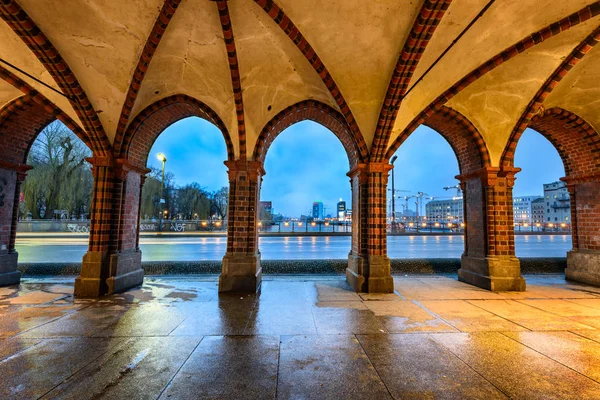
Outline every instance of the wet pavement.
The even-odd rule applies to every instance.
[[[122,294],[95,299],[73,299],[72,279],[27,279],[18,287],[0,288],[0,399],[154,399],[338,399],[441,398],[600,399],[600,288],[567,283],[561,275],[527,276],[528,290],[522,293],[493,293],[458,282],[454,277],[396,276],[396,293],[383,295],[355,294],[340,277],[265,277],[261,293],[249,295],[218,295],[216,277],[147,277],[143,286]]]
[[[270,237],[264,236],[259,238],[259,248],[262,260],[325,259],[346,259],[350,250],[351,236]],[[226,237],[150,237],[142,236],[140,240],[143,261],[179,261],[222,260],[226,250]],[[87,249],[88,237],[74,238],[39,238],[27,236],[21,237],[17,236],[16,246],[19,256],[19,262],[28,263],[51,262],[80,262]],[[439,258],[460,258],[464,250],[464,238],[460,236],[388,236],[388,257],[394,259]],[[516,256],[521,257],[564,257],[572,247],[571,235],[515,235]]]

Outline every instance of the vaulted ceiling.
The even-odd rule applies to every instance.
[[[462,113],[479,130],[487,143],[493,165],[498,165],[507,142],[529,116],[544,108],[560,107],[579,115],[600,130],[600,49],[595,47],[600,21],[600,1],[582,0],[239,0],[218,1],[208,0],[0,0],[0,77],[0,109],[31,90],[39,92],[90,135],[104,135],[112,144],[139,112],[158,101],[174,94],[185,94],[206,104],[221,117],[233,141],[237,156],[249,157],[263,127],[279,112],[305,99],[316,100],[341,113],[364,139],[374,161],[382,161],[394,141],[432,111],[444,105]]]

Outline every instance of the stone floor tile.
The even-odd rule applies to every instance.
[[[544,311],[514,300],[469,300],[470,303],[485,310],[522,326],[530,330],[539,331],[559,330],[580,329],[593,329],[593,327],[553,314]]]
[[[193,336],[216,335],[242,335],[244,332],[254,311],[254,304],[212,301],[190,305],[186,305],[184,313],[187,317],[169,334],[173,336]]]
[[[505,335],[566,366],[600,383],[600,344],[591,340],[570,332],[506,332]]]
[[[594,341],[600,343],[600,330],[583,330],[579,331],[572,331],[572,333],[582,336],[586,338]]]
[[[90,306],[81,311],[28,332],[25,337],[45,338],[56,337],[76,337],[80,336],[87,337],[132,336],[165,336],[172,332],[185,319],[185,315],[175,308],[152,304],[147,305],[131,305],[127,306],[119,305],[114,306],[98,305]]]
[[[292,336],[282,337],[281,343],[279,373],[277,392],[278,398],[287,399],[384,399],[391,398],[385,386],[377,374],[357,339],[353,336],[343,335],[318,335],[316,336]]]
[[[359,295],[363,301],[401,301],[404,299],[396,293],[359,293]]]
[[[426,332],[433,331],[456,332],[457,330],[440,319],[429,313],[418,305],[406,300],[389,302],[384,300],[380,302],[376,301],[365,302],[366,307],[372,311],[388,332],[392,333],[409,332]]]
[[[600,329],[600,309],[589,307],[569,301],[560,299],[537,299],[535,300],[520,300],[518,301],[529,306],[543,310],[547,312],[561,316],[585,325]]]
[[[419,301],[423,306],[442,318],[446,322],[457,329],[464,332],[493,331],[515,331],[528,330],[523,327],[482,309],[462,300],[455,300],[435,301]]]
[[[281,305],[274,303],[261,303],[254,309],[244,333],[247,335],[281,335],[304,334],[316,334],[317,332],[312,311],[312,306],[308,304],[299,304],[291,305],[287,304]]]
[[[430,334],[436,341],[444,346],[509,397],[521,399],[542,399],[546,400],[555,399],[595,399],[600,398],[600,384],[541,354],[497,332],[478,332],[480,333]]]
[[[600,310],[600,299],[567,299],[566,301],[576,304]]]
[[[48,339],[37,345],[29,348],[0,363],[0,376],[2,380],[0,387],[0,398],[13,400],[39,398],[54,388],[66,379],[75,373],[122,341],[122,339],[92,339],[88,338],[68,339]]]
[[[199,343],[202,338],[180,337],[146,337],[129,339],[114,347],[109,351],[63,382],[43,398],[47,399],[95,399],[99,398],[116,399],[143,399],[156,398],[175,375]]]
[[[321,301],[314,304],[318,308],[333,308],[348,309],[365,310],[369,309],[363,301]]]
[[[261,290],[257,296],[257,302],[260,303],[296,304],[300,303],[311,303],[315,300],[313,292],[314,292],[314,283],[307,284],[307,282],[299,281],[264,281],[261,286]]]
[[[40,290],[41,291],[35,291],[23,293],[19,293],[16,295],[11,297],[7,297],[0,299],[0,304],[4,305],[9,304],[41,304],[49,302],[63,298],[68,296],[68,294],[60,293],[45,292]]]
[[[23,333],[29,330],[43,325],[73,312],[78,307],[71,305],[61,305],[59,306],[40,306],[24,307],[10,313],[0,315],[0,337],[8,337]]]
[[[38,339],[27,339],[19,337],[15,337],[7,339],[0,339],[0,362],[1,362],[28,348],[38,344],[42,341]],[[0,378],[0,382],[2,382],[1,376]]]
[[[314,288],[316,289],[319,302],[334,301],[360,301],[361,299],[359,295],[351,289],[345,281],[326,281],[324,282],[314,282]]]
[[[160,399],[241,399],[274,399],[276,393],[279,346],[279,338],[271,336],[234,336],[228,337],[214,336],[204,338],[162,394]]]
[[[403,334],[401,335],[358,335],[359,340],[367,355],[394,398],[400,399],[407,398],[486,399],[502,399],[507,397],[458,358],[442,346],[435,342],[430,336],[421,334]]]
[[[315,306],[312,310],[318,334],[360,334],[383,333],[387,332],[384,326],[370,310],[360,310],[348,308],[324,308]]]

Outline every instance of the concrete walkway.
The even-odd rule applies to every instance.
[[[71,281],[49,280],[28,281],[19,288],[0,288],[0,380],[0,399],[68,398],[73,399],[267,399],[271,398],[334,399],[441,398],[600,399],[600,289],[567,283],[561,276],[527,276],[528,291],[523,293],[492,293],[463,284],[449,277],[396,277],[397,293],[385,295],[357,295],[339,277],[266,277],[260,295],[218,295],[215,277],[147,278],[143,287],[126,293],[95,300],[73,300]]]

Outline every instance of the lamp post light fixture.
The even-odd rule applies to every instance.
[[[396,225],[395,204],[395,194],[394,163],[397,159],[397,155],[395,155],[390,159],[390,163],[392,166],[392,191],[391,189],[392,195],[392,202],[391,206],[392,210],[391,225],[391,233],[393,234],[397,233]]]
[[[158,160],[162,162],[162,178],[161,183],[160,198],[159,202],[160,206],[158,207],[162,208],[162,204],[166,204],[164,197],[164,189],[165,169],[165,165],[167,160],[166,156],[162,153],[158,153],[157,156]],[[159,213],[159,233],[162,232],[163,224],[163,212]]]

